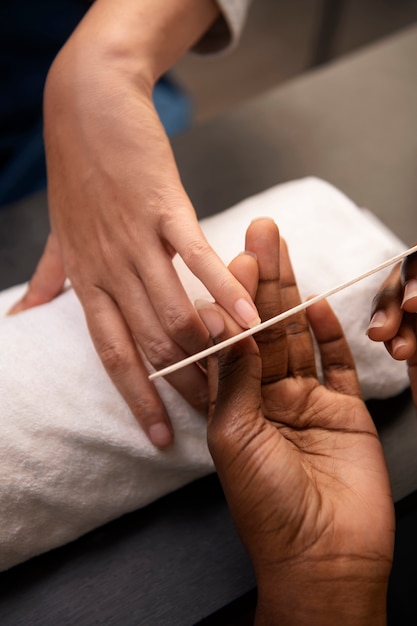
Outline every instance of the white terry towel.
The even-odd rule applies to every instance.
[[[51,303],[11,317],[3,316],[23,291],[24,285],[0,293],[0,570],[6,569],[33,556],[63,544],[110,520],[143,506],[214,469],[206,444],[204,416],[197,414],[162,378],[156,382],[173,422],[176,438],[171,449],[161,452],[150,444],[104,371],[91,343],[80,304],[71,288]],[[227,263],[243,248],[245,231],[251,220],[258,216],[270,216],[276,221],[288,243],[302,296],[319,293],[355,276],[404,250],[405,246],[370,213],[357,207],[337,189],[319,179],[309,178],[278,186],[246,200],[230,210],[201,222],[210,243]],[[365,333],[369,318],[371,301],[387,270],[371,277],[332,297],[330,301],[341,319],[356,360],[364,396],[379,398],[397,394],[408,385],[406,366],[390,359],[382,345],[370,342]],[[179,260],[176,266],[192,299],[206,296],[206,291]]]

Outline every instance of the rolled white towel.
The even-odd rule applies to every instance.
[[[81,307],[71,288],[52,302],[12,317],[3,316],[26,287],[21,285],[0,293],[0,570],[6,569],[33,556],[68,542],[96,527],[140,507],[185,484],[214,470],[206,444],[205,417],[197,413],[161,378],[156,383],[175,428],[175,443],[169,450],[159,451],[150,444],[106,374],[92,346]],[[405,246],[369,212],[359,208],[337,189],[320,179],[308,178],[278,186],[248,199],[231,209],[200,222],[209,241],[226,263],[243,249],[245,232],[250,221],[259,216],[269,216],[275,220],[288,243],[302,297],[322,292],[370,268],[404,250]],[[365,333],[369,318],[371,301],[387,270],[369,278],[334,296],[330,301],[342,322],[356,361],[364,397],[381,398],[397,394],[408,385],[406,366],[390,359],[382,345],[370,342]],[[191,299],[208,296],[206,290],[177,258],[176,266]]]

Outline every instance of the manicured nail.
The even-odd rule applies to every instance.
[[[372,317],[368,326],[368,330],[372,329],[373,328],[382,328],[385,324],[387,320],[387,317],[384,311],[376,311]]]
[[[409,300],[417,297],[417,280],[413,279],[410,279],[405,285],[404,290],[404,294],[403,298],[402,305]]]
[[[169,429],[165,423],[161,422],[150,425],[148,432],[151,441],[156,447],[161,448],[167,447],[172,441],[172,435]]]
[[[200,317],[208,330],[212,338],[215,339],[221,335],[224,331],[225,327],[224,320],[222,316],[217,310],[212,303],[205,300],[200,299],[195,301],[194,305],[198,312]]]
[[[235,311],[239,316],[244,323],[248,328],[252,328],[258,325],[261,321],[258,313],[255,307],[248,302],[242,298],[239,298],[235,303],[234,307]]]

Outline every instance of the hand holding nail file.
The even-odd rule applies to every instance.
[[[417,252],[417,245],[414,246],[361,274],[347,281],[342,283],[331,289],[271,318],[228,339],[199,352],[171,365],[149,375],[149,380],[153,380],[158,378],[163,377],[211,355],[226,347],[263,330],[307,308],[313,304],[347,288],[352,285],[385,268],[416,252]]]

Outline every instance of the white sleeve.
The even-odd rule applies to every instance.
[[[244,27],[248,10],[253,0],[216,0],[221,12],[220,16],[215,23],[196,45],[192,51],[202,54],[213,54],[228,51],[236,47]]]

